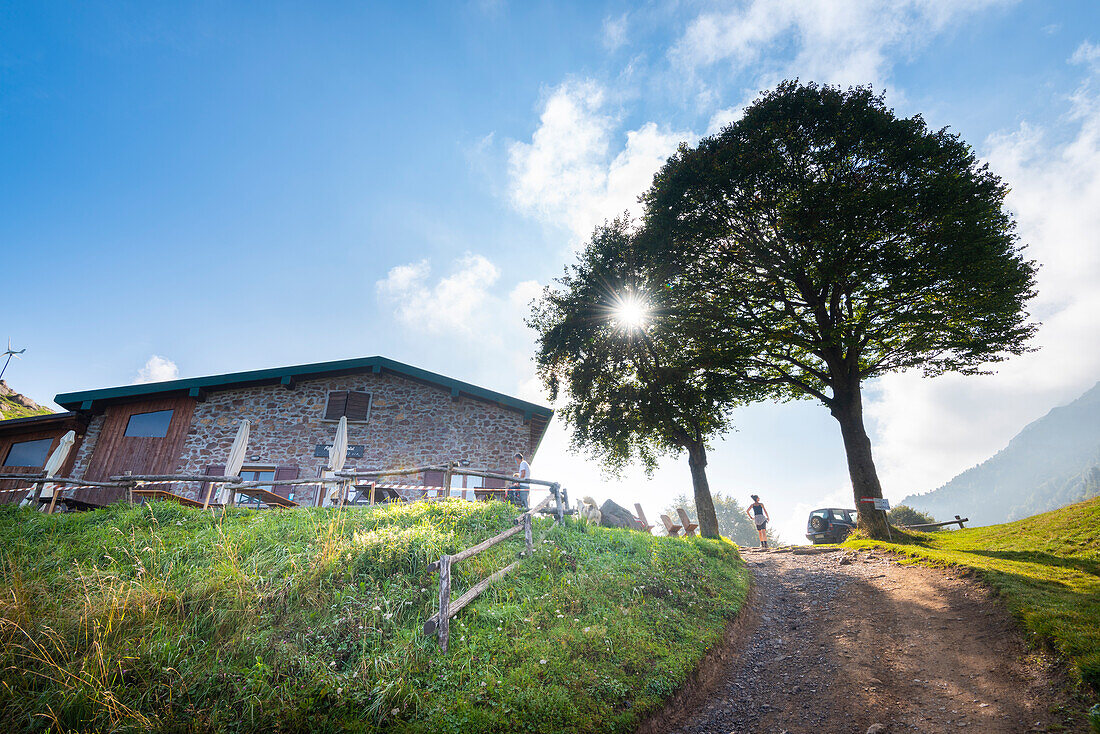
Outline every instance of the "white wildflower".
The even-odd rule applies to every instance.
[[[545,659],[540,659],[540,664],[544,664],[543,665],[547,663],[547,660]]]

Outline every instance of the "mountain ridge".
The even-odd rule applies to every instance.
[[[900,502],[941,519],[963,514],[979,525],[1007,522],[1067,505],[1100,495],[1100,381],[1071,403],[1052,408],[1047,414],[1025,426],[997,453],[930,492],[908,496]]]

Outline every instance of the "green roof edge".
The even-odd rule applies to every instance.
[[[550,419],[554,413],[552,409],[380,356],[367,357],[224,374],[168,381],[57,394],[54,399],[57,404],[70,410],[79,410],[85,402],[110,401],[127,398],[162,394],[199,388],[220,389],[272,381],[276,383],[284,377],[317,377],[336,372],[355,372],[377,367],[402,375],[428,382],[478,398],[498,403],[518,411],[535,413]]]

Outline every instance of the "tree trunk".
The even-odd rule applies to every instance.
[[[884,540],[888,538],[888,527],[885,511],[875,510],[872,502],[863,502],[864,498],[882,498],[882,489],[872,457],[871,444],[864,426],[860,389],[858,385],[851,389],[835,391],[834,402],[831,412],[840,424],[858,516],[858,526],[872,538]]]
[[[705,470],[707,463],[706,452],[702,442],[688,447],[689,465],[692,477],[695,503],[699,526],[699,531],[702,537],[711,538],[720,538],[718,521]]]

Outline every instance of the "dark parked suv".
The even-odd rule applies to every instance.
[[[852,509],[826,508],[815,510],[809,514],[806,537],[814,544],[843,542],[848,535],[856,526],[857,511]]]

